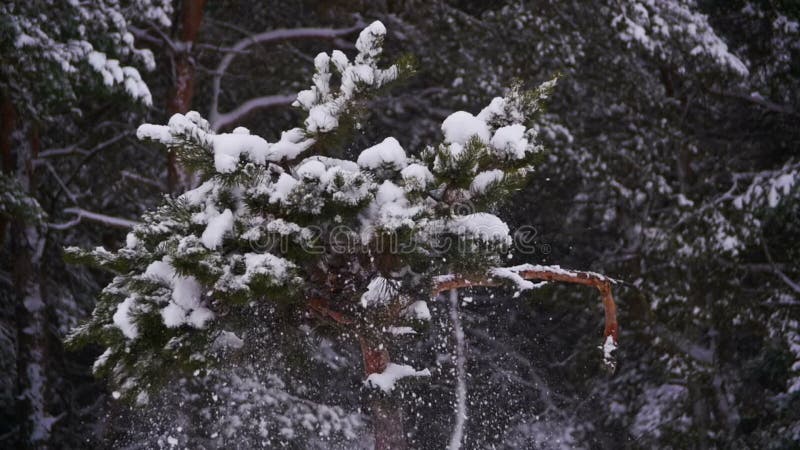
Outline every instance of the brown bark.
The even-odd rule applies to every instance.
[[[613,280],[591,272],[575,271],[570,271],[542,268],[528,270],[522,270],[517,273],[526,280],[553,281],[584,285],[594,287],[599,290],[605,311],[605,325],[603,337],[612,336],[614,343],[618,342],[618,326],[616,314],[616,307],[611,288]],[[448,290],[469,287],[485,287],[498,286],[504,283],[503,278],[495,278],[485,275],[466,276],[462,275],[456,275],[435,283],[432,294],[434,298],[440,293]]]
[[[518,270],[519,276],[528,280],[551,281],[568,283],[594,287],[600,292],[605,312],[604,339],[611,335],[615,345],[618,341],[618,326],[616,314],[616,307],[611,288],[614,280],[592,272],[574,271],[543,267],[535,267],[528,270]],[[376,396],[370,399],[370,406],[375,444],[377,450],[405,449],[407,445],[403,425],[402,410],[396,400],[390,397],[383,398]],[[389,351],[380,342],[366,334],[360,334],[359,341],[362,353],[366,378],[373,373],[382,373],[390,361]],[[471,287],[490,287],[503,285],[505,280],[485,275],[454,275],[442,279],[434,284],[431,294],[433,298],[448,290]],[[315,316],[342,326],[352,325],[355,321],[345,315],[330,309],[326,300],[317,298],[309,300],[308,308]],[[609,368],[613,372],[613,361]]]
[[[386,396],[374,395],[369,400],[369,407],[371,414],[376,450],[401,450],[407,448],[403,423],[402,409],[395,398]],[[388,349],[373,337],[366,334],[360,334],[358,338],[363,358],[365,378],[374,373],[382,373],[386,368],[390,360]],[[311,298],[308,303],[309,311],[316,317],[322,320],[331,322],[339,326],[349,326],[355,324],[353,319],[339,312],[330,309],[326,300],[318,298]]]
[[[402,409],[395,398],[387,396],[373,396],[370,400],[371,417],[373,425],[373,433],[375,441],[375,450],[401,450],[407,448],[406,440],[403,423]],[[361,335],[359,339],[364,361],[365,375],[368,376],[374,373],[382,373],[390,362],[389,353],[385,346],[375,342],[367,336]]]
[[[180,48],[174,59],[174,67],[175,77],[172,94],[167,105],[168,114],[185,113],[190,110],[194,93],[195,71],[195,65],[192,53],[192,48],[197,39],[201,26],[206,0],[184,0],[181,5],[179,38]],[[168,190],[172,193],[191,187],[190,175],[179,163],[173,151],[168,154],[167,182]]]

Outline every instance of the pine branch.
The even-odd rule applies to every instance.
[[[221,81],[235,57],[243,52],[252,45],[278,42],[292,40],[326,39],[331,40],[359,31],[364,27],[360,21],[352,27],[340,29],[320,28],[301,28],[272,30],[249,36],[235,43],[224,56],[215,70],[212,82],[212,98],[209,113],[211,123],[217,123],[221,115],[219,111],[219,96],[221,92]]]

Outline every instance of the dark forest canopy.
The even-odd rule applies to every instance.
[[[367,448],[400,445],[382,438],[402,430],[409,448],[793,448],[800,442],[800,10],[795,2],[679,0],[362,2],[150,0],[71,2],[41,0],[0,4],[0,151],[0,378],[0,447],[19,448],[270,448]],[[603,308],[597,290],[541,281],[565,281],[556,264],[602,291],[613,284],[620,324],[615,373],[605,371]],[[358,233],[335,236],[368,247],[364,258],[319,253],[321,235],[341,225]],[[374,237],[386,232],[416,245],[401,256],[376,250]],[[436,278],[445,273],[484,273],[490,278],[446,285],[460,290],[431,300],[431,288],[465,278]],[[446,236],[461,246],[444,248],[430,236]],[[394,414],[382,423],[377,410]]]

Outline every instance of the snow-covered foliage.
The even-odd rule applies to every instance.
[[[131,97],[147,105],[152,105],[152,97],[137,68],[128,64],[128,60],[150,71],[155,68],[154,56],[150,50],[137,48],[129,23],[132,13],[166,27],[170,25],[172,10],[172,0],[135,0],[129,1],[103,0],[87,2],[47,0],[32,2],[4,2],[0,7],[0,14],[3,18],[0,29],[3,36],[2,51],[6,60],[1,69],[2,82],[12,95],[34,101],[16,106],[35,116],[48,113],[51,105],[36,97],[38,92],[49,91],[54,93],[51,102],[77,98],[77,85],[87,81],[110,88],[118,88]],[[48,73],[47,77],[29,76],[33,74]]]
[[[536,225],[526,255],[517,254],[507,265],[550,261],[612,273],[629,282],[621,291],[622,359],[616,377],[599,376],[597,323],[585,300],[594,293],[529,282],[513,271],[493,271],[515,290],[462,292],[460,313],[468,348],[466,446],[471,448],[700,447],[794,448],[800,437],[798,322],[798,268],[797,113],[800,109],[800,14],[794,1],[636,1],[360,2],[360,16],[382,18],[388,29],[386,55],[410,50],[419,76],[401,89],[384,88],[335,117],[324,108],[314,113],[323,129],[335,118],[339,127],[318,136],[305,136],[306,111],[282,109],[316,72],[313,55],[340,40],[291,38],[300,26],[318,30],[341,28],[337,39],[345,39],[354,22],[348,2],[308,9],[305,2],[208,2],[197,42],[180,42],[180,8],[146,0],[111,2],[2,2],[0,92],[19,112],[12,136],[13,176],[32,180],[2,186],[0,228],[8,224],[0,264],[0,357],[3,368],[0,435],[8,446],[29,430],[19,409],[25,374],[16,366],[43,342],[16,341],[22,329],[50,332],[38,386],[45,389],[38,430],[50,429],[58,446],[85,447],[116,434],[132,434],[120,447],[204,446],[216,424],[182,418],[208,409],[212,422],[231,423],[242,417],[235,439],[248,449],[262,444],[257,423],[238,411],[246,400],[228,409],[207,396],[234,375],[181,370],[205,397],[158,377],[153,384],[179,390],[161,406],[154,392],[140,427],[130,426],[119,404],[106,405],[103,387],[85,376],[95,346],[80,353],[61,352],[59,339],[93,307],[93,295],[109,282],[105,273],[62,263],[62,245],[113,247],[126,238],[106,224],[127,224],[162,200],[164,164],[160,146],[134,139],[136,126],[146,120],[169,126],[164,106],[174,81],[170,62],[186,55],[197,73],[193,103],[213,124],[205,131],[215,157],[184,155],[237,192],[250,159],[285,154],[279,188],[267,194],[276,209],[291,201],[296,187],[320,181],[299,200],[311,202],[329,189],[329,170],[369,174],[374,182],[353,187],[342,200],[363,198],[372,210],[328,216],[328,197],[307,207],[303,220],[267,213],[242,227],[238,203],[214,200],[208,210],[201,190],[190,213],[204,213],[200,223],[166,213],[155,222],[190,223],[186,244],[197,256],[243,254],[226,280],[246,284],[277,269],[273,257],[297,250],[319,254],[329,272],[313,269],[313,257],[286,273],[315,274],[303,284],[323,286],[320,298],[335,292],[339,303],[326,306],[351,318],[374,313],[382,325],[358,330],[388,345],[395,363],[431,371],[431,378],[398,380],[392,397],[402,397],[410,446],[443,446],[454,429],[456,378],[453,333],[441,307],[413,289],[415,272],[389,270],[353,277],[360,267],[393,267],[393,261],[363,256],[355,267],[328,253],[320,237],[336,235],[336,249],[360,246],[365,225],[379,220],[397,235],[400,249],[408,240],[428,242],[426,234],[407,239],[404,233],[428,211],[416,200],[441,184],[441,177],[422,157],[427,146],[443,139],[442,121],[453,111],[465,110],[453,119],[488,119],[479,112],[516,79],[541,81],[561,72],[556,94],[532,126],[535,142],[513,123],[471,127],[479,142],[511,158],[527,144],[545,143],[550,152],[538,152],[533,180],[506,208],[493,200],[521,186],[521,175],[499,168],[481,168],[448,196],[471,199],[442,209],[455,216],[486,212],[509,219],[508,224]],[[293,398],[358,410],[356,396],[386,398],[356,375],[363,359],[345,344],[324,339],[311,354],[268,345],[241,331],[249,326],[291,328],[309,319],[280,286],[265,299],[288,313],[278,318],[257,317],[249,324],[231,320],[249,304],[228,305],[206,295],[209,279],[176,266],[166,257],[170,281],[145,280],[147,293],[123,282],[106,314],[106,331],[138,353],[154,332],[209,334],[194,348],[236,360],[256,347],[267,354],[288,353],[293,365],[262,367],[246,376],[268,388],[277,374]],[[15,317],[23,294],[16,269],[26,265],[26,236],[5,220],[34,199],[47,212],[48,232],[30,234],[43,266],[37,273],[48,322],[35,328]],[[48,36],[58,50],[71,40],[86,41],[107,59],[90,60],[83,43],[71,64],[77,71],[65,73],[40,44],[17,47],[19,15]],[[109,6],[122,13],[138,48],[152,48],[159,70],[146,72],[143,57],[120,47],[113,13],[83,24],[73,11]],[[336,110],[341,74],[332,63],[350,67],[354,87],[370,76],[349,48],[329,55],[330,97],[321,101]],[[153,106],[145,109],[115,77],[114,61],[137,68],[152,92]],[[414,262],[414,271],[426,263],[460,264],[441,248],[460,244],[443,220],[435,225],[435,257]],[[338,448],[291,418],[296,439],[270,441],[268,445]],[[129,219],[93,224],[66,211],[74,206]],[[313,311],[315,331],[336,330],[336,319],[321,309]],[[140,275],[179,245],[169,239],[163,252],[134,265]],[[295,366],[298,360],[318,360],[338,369],[337,374]],[[23,167],[36,133],[42,141],[29,173]],[[270,33],[286,41],[233,46]],[[220,61],[233,55],[239,63],[216,74]],[[211,95],[231,114],[205,108]],[[200,296],[170,292],[200,285]],[[208,78],[224,76],[227,83],[215,90]],[[143,314],[138,307],[156,299],[154,311]],[[305,98],[316,103],[316,79]],[[208,131],[250,127],[221,136]],[[386,310],[404,320],[383,321]],[[470,138],[450,129],[454,142]],[[336,279],[355,280],[343,289]],[[128,247],[140,245],[132,232]],[[347,439],[341,448],[359,447]]]
[[[335,448],[353,446],[366,424],[362,413],[344,411],[341,407],[329,405],[308,399],[276,374],[274,369],[267,371],[248,364],[222,370],[212,370],[200,375],[176,379],[162,391],[151,395],[142,394],[137,399],[141,412],[133,411],[132,428],[125,439],[133,440],[139,445],[151,448],[169,448],[177,445],[215,447],[224,447],[232,442],[242,448],[269,448],[287,446],[302,442],[304,448]]]
[[[518,417],[507,418],[494,411],[497,425],[472,416],[472,437],[484,445],[524,446],[526,432],[531,442],[562,439],[559,430],[571,430],[565,446],[614,447],[626,440],[649,447],[721,446],[793,446],[798,426],[797,395],[787,394],[796,374],[789,334],[797,320],[798,282],[797,153],[798,69],[798,10],[793,2],[601,1],[573,5],[553,0],[534,3],[506,2],[496,7],[470,8],[448,5],[425,25],[447,37],[426,42],[425,77],[436,78],[444,90],[437,98],[475,107],[511,78],[533,79],[561,71],[558,89],[539,123],[541,139],[550,149],[524,193],[516,198],[511,213],[517,223],[536,223],[536,241],[554,244],[538,257],[583,264],[591,261],[605,273],[619,273],[637,292],[623,294],[621,313],[635,323],[622,330],[622,341],[635,340],[634,348],[625,345],[622,368],[613,380],[561,381],[588,370],[577,352],[566,357],[557,350],[573,343],[561,340],[496,347],[475,329],[486,324],[484,317],[465,315],[472,358],[481,360],[470,365],[472,378],[493,386],[483,393],[471,386],[471,403],[529,395]],[[526,329],[549,329],[551,320],[577,332],[581,323],[573,314],[553,314],[552,308],[574,298],[545,286],[522,294],[537,298],[536,315],[516,311],[504,335],[518,338]],[[648,402],[649,395],[678,391],[677,385],[685,388],[675,402]],[[473,192],[502,175],[488,172],[476,177]],[[492,438],[517,422],[522,436]],[[437,126],[407,114],[399,117],[414,121],[416,128]],[[491,359],[497,352],[513,354],[509,363]],[[597,401],[572,400],[598,394]],[[566,404],[586,409],[575,415]],[[630,433],[637,419],[641,436]],[[751,432],[754,419],[765,426]],[[558,359],[556,367],[541,360]],[[428,108],[425,99],[413,99]]]
[[[677,65],[679,71],[686,70],[687,59],[706,58],[716,65],[723,67],[740,76],[747,76],[749,72],[744,62],[729,50],[727,45],[717,34],[708,22],[707,16],[697,11],[697,6],[695,0],[674,0],[670,1],[648,0],[627,0],[620,3],[621,10],[612,22],[612,26],[620,28],[619,38],[627,42],[634,43],[664,62]]]
[[[45,213],[36,199],[30,196],[17,180],[5,174],[0,174],[0,217],[4,220],[19,220],[25,223],[41,225],[45,218]]]
[[[92,163],[102,166],[109,162],[83,157],[121,143],[128,133],[113,133],[136,115],[131,112],[152,106],[152,95],[139,70],[153,71],[155,58],[134,36],[145,21],[154,28],[169,26],[172,0],[88,1],[3,1],[0,8],[0,134],[3,174],[0,178],[0,242],[2,246],[0,273],[4,288],[2,329],[14,341],[0,356],[15,365],[11,369],[16,377],[10,397],[3,400],[3,445],[16,448],[43,447],[54,441],[65,448],[77,441],[85,443],[87,424],[100,407],[80,399],[75,383],[84,375],[62,350],[61,340],[92,307],[87,292],[98,287],[85,268],[65,267],[60,248],[66,239],[78,244],[87,234],[70,232],[84,217],[104,217],[84,210],[108,201],[111,195],[87,195],[86,181],[99,182],[97,174],[87,177]],[[84,122],[104,102],[104,121],[96,121],[87,129]],[[114,178],[119,172],[105,169],[102,174]],[[116,156],[126,153],[117,148]]]
[[[202,171],[203,183],[146,215],[128,236],[127,245],[117,251],[68,249],[71,256],[117,272],[117,276],[104,290],[91,320],[77,329],[70,339],[74,342],[98,341],[110,348],[95,366],[96,373],[108,374],[122,397],[136,398],[155,386],[168,367],[196,369],[215,363],[213,347],[232,332],[248,341],[243,320],[261,303],[292,305],[302,315],[310,301],[323,297],[327,306],[352,316],[367,330],[399,329],[408,319],[427,319],[430,315],[425,303],[434,275],[453,270],[485,270],[500,263],[511,242],[509,227],[496,216],[478,206],[469,212],[458,207],[468,202],[480,205],[497,201],[498,192],[510,192],[532,169],[533,160],[542,149],[533,121],[555,84],[553,80],[530,92],[515,86],[505,97],[497,97],[476,116],[460,110],[442,122],[443,142],[406,152],[396,138],[388,137],[362,150],[356,160],[348,160],[332,138],[347,139],[342,123],[355,121],[366,97],[403,74],[403,66],[378,67],[385,30],[377,21],[360,33],[356,45],[359,52],[351,62],[341,51],[316,56],[312,88],[299,93],[295,105],[308,112],[303,127],[283,132],[279,141],[271,143],[240,128],[225,134],[214,134],[199,113],[175,114],[166,126],[142,125],[136,135],[166,145],[188,166]],[[383,373],[371,375],[367,383],[389,392],[400,378],[431,373],[391,362]],[[397,333],[385,333],[381,339],[389,340]]]

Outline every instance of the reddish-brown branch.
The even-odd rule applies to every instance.
[[[521,266],[517,268],[508,269],[526,280],[551,281],[577,284],[594,287],[600,291],[605,313],[605,322],[604,337],[612,336],[615,344],[618,340],[618,325],[616,315],[616,307],[611,288],[614,280],[593,272],[565,270],[557,266],[550,267],[546,266]],[[436,297],[440,293],[453,289],[472,287],[487,287],[500,286],[508,281],[502,277],[487,275],[452,275],[436,278],[432,292],[432,297]]]
[[[342,313],[330,309],[326,300],[319,298],[311,298],[309,301],[307,306],[311,311],[314,314],[325,320],[330,320],[339,325],[353,325],[354,320]]]
[[[455,289],[480,286],[489,287],[502,285],[505,278],[496,274],[501,273],[516,275],[525,280],[550,281],[570,283],[594,287],[600,291],[605,311],[605,323],[604,338],[611,336],[616,345],[618,338],[618,328],[616,316],[616,306],[613,298],[611,286],[615,281],[604,276],[591,272],[565,270],[555,266],[538,266],[526,265],[489,272],[495,275],[478,275],[474,276],[452,275],[437,278],[432,289],[433,298],[445,291]],[[370,405],[372,415],[376,449],[404,449],[406,445],[402,424],[402,410],[390,398],[371,398]],[[365,376],[383,372],[390,361],[388,349],[377,340],[367,334],[358,333],[358,338],[363,358]],[[330,309],[326,300],[321,298],[311,298],[307,305],[312,314],[342,326],[354,325],[354,320],[346,315]],[[613,371],[615,366],[613,360],[606,351],[606,365]]]
[[[358,335],[359,342],[362,352],[364,363],[365,376],[368,376],[372,374],[381,373],[385,370],[389,362],[390,362],[388,349],[384,346],[373,342],[367,337],[363,335]]]

